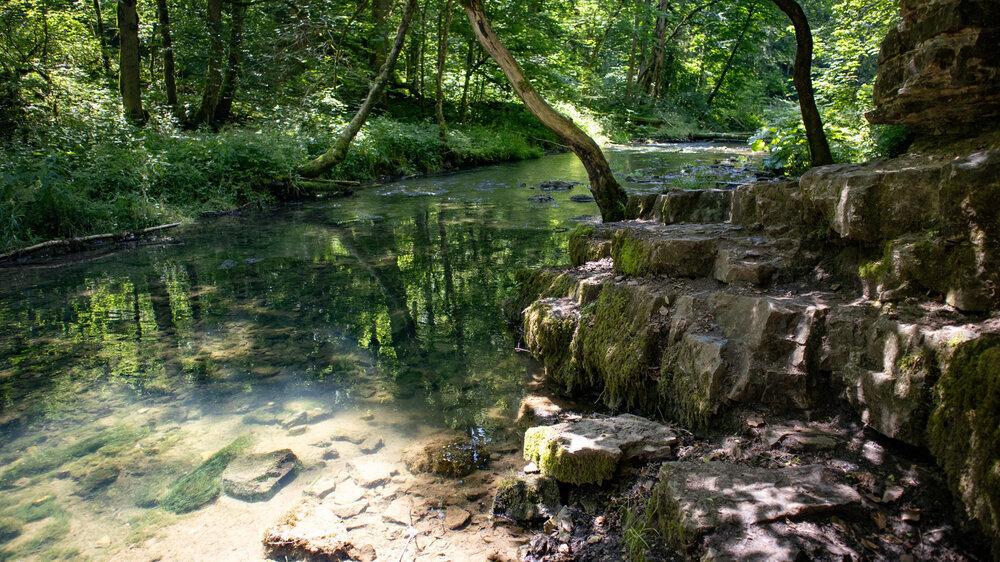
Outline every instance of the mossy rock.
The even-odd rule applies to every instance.
[[[580,378],[580,371],[572,352],[573,341],[580,319],[580,312],[575,302],[567,298],[546,298],[534,302],[525,310],[523,324],[525,345],[530,352],[542,363],[547,376],[568,390],[581,386],[584,381]]]
[[[5,543],[15,538],[21,534],[23,527],[23,523],[16,519],[9,517],[0,517],[0,544]]]
[[[227,495],[239,499],[252,502],[268,500],[276,494],[281,487],[294,478],[301,469],[302,464],[290,449],[283,449],[270,452],[248,454],[239,457],[229,464],[222,476],[222,487]]]
[[[101,492],[110,485],[117,480],[121,472],[121,467],[112,462],[103,462],[91,468],[77,483],[76,490],[76,494],[85,498],[90,498]]]
[[[422,473],[426,472],[448,477],[461,477],[469,474],[489,461],[490,454],[482,442],[465,435],[436,436],[418,443],[407,449],[403,456],[404,462],[409,470],[414,473]]]
[[[181,477],[174,482],[160,504],[163,509],[177,513],[184,513],[196,509],[213,500],[219,495],[221,476],[226,467],[249,447],[252,441],[248,434],[239,437],[225,447],[214,454],[193,471]]]
[[[602,259],[611,256],[611,243],[610,238],[605,231],[599,231],[592,225],[579,225],[570,234],[568,248],[572,266],[578,266],[588,262]]]
[[[992,544],[993,555],[1000,558],[1000,334],[990,334],[975,340],[958,344],[949,363],[933,389],[934,407],[928,422],[927,439],[930,449],[944,470],[952,490],[963,502],[969,515],[979,523]]]
[[[491,511],[494,516],[520,523],[527,522],[555,515],[561,507],[560,491],[556,480],[550,477],[535,475],[529,475],[520,477],[510,476],[502,479],[497,486]]]

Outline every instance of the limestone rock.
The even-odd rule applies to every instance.
[[[282,449],[266,453],[253,453],[241,456],[230,463],[222,475],[222,489],[229,496],[246,501],[265,501],[271,498],[281,487],[294,478],[302,464],[290,449]]]
[[[558,511],[561,506],[559,487],[555,479],[550,477],[539,475],[528,475],[519,477],[509,476],[499,482],[495,494],[491,512],[494,516],[517,522],[526,522],[552,516]]]
[[[663,224],[694,223],[717,223],[729,220],[733,191],[726,189],[672,189],[664,194],[655,194],[632,197],[628,202],[626,215],[630,218],[654,221]]]
[[[676,435],[669,427],[634,415],[626,414],[610,418],[587,418],[577,421],[532,428],[525,433],[524,458],[529,461],[537,463],[543,474],[551,476],[560,481],[575,484],[600,483],[612,477],[620,463],[661,459],[670,455],[672,445],[676,443]]]
[[[372,488],[389,482],[398,471],[395,466],[382,460],[365,457],[351,459],[348,463],[352,479],[359,485],[366,488]]]
[[[283,428],[288,429],[295,426],[311,424],[331,416],[329,412],[321,408],[312,408],[314,409],[300,411],[282,420],[281,424]]]
[[[332,477],[327,476],[321,478],[312,484],[306,492],[309,495],[323,499],[335,490],[339,481]]]
[[[327,499],[338,505],[349,505],[362,499],[365,495],[365,488],[358,486],[353,480],[349,479],[342,482],[338,483],[333,493],[328,495]]]
[[[263,543],[266,557],[274,559],[327,560],[356,559],[359,552],[349,540],[349,532],[341,519],[314,501],[305,500],[287,513],[274,525],[265,532]]]
[[[461,528],[469,521],[471,514],[467,511],[456,506],[448,506],[445,511],[444,518],[444,524],[446,528],[453,530]]]
[[[652,501],[651,516],[664,535],[676,548],[686,549],[700,536],[724,526],[748,526],[775,520],[830,512],[859,504],[860,496],[853,488],[835,482],[833,473],[821,466],[769,469],[744,466],[716,461],[706,462],[666,462],[661,469]]]
[[[469,474],[489,461],[490,455],[484,444],[480,441],[463,434],[450,434],[436,435],[420,441],[408,448],[403,455],[403,459],[409,471],[413,473],[421,473],[428,472],[449,477],[460,477]]]
[[[800,230],[805,224],[803,197],[798,182],[783,181],[781,182],[755,182],[742,185],[735,190],[732,203],[730,220],[734,224],[756,229],[765,229],[771,233],[777,233]]]
[[[397,498],[397,499],[390,503],[382,513],[382,519],[388,522],[409,526],[415,522],[412,512],[412,502],[408,497]]]
[[[873,94],[875,109],[866,116],[873,123],[905,123],[917,131],[952,132],[975,128],[981,130],[1000,120],[1000,61],[996,56],[996,47],[1000,42],[1000,8],[994,0],[940,0],[932,2],[917,0],[903,0],[902,5],[903,22],[895,29],[891,30],[883,41],[879,58],[879,67]]]

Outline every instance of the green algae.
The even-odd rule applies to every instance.
[[[508,476],[498,482],[491,511],[494,516],[518,522],[529,521],[544,517],[553,515],[558,511],[560,503],[560,493],[558,485],[554,479],[547,477],[523,477]]]
[[[532,354],[542,362],[546,375],[568,390],[585,385],[573,353],[573,341],[580,318],[579,312],[575,310],[567,313],[555,313],[552,308],[561,303],[558,299],[543,299],[533,303],[525,310],[523,324],[525,344]]]
[[[1000,556],[1000,335],[986,335],[977,340],[959,344],[956,348],[950,362],[933,388],[934,406],[927,425],[927,440],[931,451],[946,474],[949,485],[955,495],[962,499],[970,516],[977,520],[991,541],[994,556]]]
[[[66,446],[48,449],[30,456],[4,471],[0,476],[0,488],[9,487],[15,481],[23,477],[31,477],[49,472],[65,464],[93,453],[103,448],[122,447],[133,444],[143,437],[148,433],[148,429],[136,429],[122,425],[102,431],[97,434]]]
[[[181,477],[171,485],[167,494],[160,503],[161,508],[176,513],[184,513],[196,509],[213,500],[219,495],[221,488],[221,475],[230,462],[236,458],[250,446],[252,439],[248,433],[239,437],[225,447],[218,451],[193,471]]]
[[[0,517],[0,544],[10,541],[20,535],[23,529],[23,522],[14,517]]]

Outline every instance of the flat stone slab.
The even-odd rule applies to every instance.
[[[312,409],[299,411],[285,418],[281,423],[282,427],[286,429],[301,425],[311,424],[331,416],[331,413],[321,408],[314,408]]]
[[[821,466],[809,466],[774,469],[764,469],[717,461],[699,462],[666,462],[659,472],[659,483],[654,494],[657,521],[671,542],[678,548],[686,548],[698,537],[721,527],[733,525],[748,526],[786,518],[792,518],[835,511],[860,503],[860,496],[856,490],[844,484],[837,483],[833,472]]]
[[[294,478],[301,464],[295,454],[288,448],[265,453],[253,453],[241,456],[230,463],[222,474],[222,488],[227,495],[245,501],[267,501],[285,484]]]
[[[622,463],[637,461],[645,462],[665,458],[670,455],[672,445],[676,444],[677,438],[671,427],[637,416],[626,414],[608,418],[586,418],[554,425],[530,428],[525,434],[524,449],[524,460],[536,463],[542,473],[571,484],[600,483],[611,478]]]
[[[356,559],[361,552],[348,540],[349,532],[343,521],[329,510],[311,500],[305,500],[281,517],[278,522],[266,531],[263,541],[266,556],[271,559],[326,560]]]
[[[358,485],[367,488],[375,487],[389,482],[394,475],[398,473],[398,469],[393,464],[376,459],[364,457],[352,459],[349,463],[351,477]]]
[[[337,484],[334,491],[326,497],[334,503],[340,505],[346,505],[351,504],[360,500],[365,496],[365,489],[357,485],[351,478]]]

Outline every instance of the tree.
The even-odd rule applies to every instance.
[[[203,123],[213,124],[215,119],[215,113],[219,100],[222,82],[222,75],[221,66],[224,48],[222,36],[222,8],[223,0],[208,0],[207,22],[210,40],[210,47],[209,58],[201,104],[199,108],[191,117],[189,126],[196,127]]]
[[[452,19],[452,0],[446,0],[443,14],[439,15],[439,25],[437,59],[437,69],[435,83],[436,107],[436,118],[438,123],[440,136],[443,142],[447,142],[447,124],[444,117],[443,110],[443,77],[447,61],[448,41],[448,37]]]
[[[479,42],[498,64],[518,96],[533,115],[547,128],[559,137],[576,155],[587,170],[592,192],[601,211],[602,219],[607,222],[624,220],[627,195],[616,180],[604,155],[597,143],[571,121],[548,105],[530,83],[520,66],[500,40],[492,28],[485,14],[482,0],[461,0],[470,23]]]
[[[161,36],[164,86],[168,104],[176,116],[181,116],[177,95],[175,65],[167,0],[157,0],[157,12]]]
[[[222,123],[229,120],[240,74],[243,25],[248,4],[237,0],[230,1],[231,13],[230,40],[229,39],[227,64],[220,91],[219,102],[215,109],[214,122]]]
[[[793,82],[799,99],[799,103],[813,166],[832,165],[833,160],[824,130],[821,117],[815,101],[811,75],[811,66],[813,43],[811,31],[808,21],[800,5],[794,0],[772,0],[777,7],[788,16],[794,27],[797,47],[793,71]]]
[[[146,115],[142,106],[140,82],[140,60],[138,30],[139,21],[136,7],[136,0],[119,0],[117,12],[120,40],[120,61],[119,84],[126,118],[134,124],[141,125],[146,121]]]
[[[349,123],[340,133],[333,146],[325,153],[309,162],[302,165],[297,169],[298,174],[307,178],[312,178],[328,171],[346,158],[350,144],[366,121],[372,109],[382,95],[392,75],[416,6],[418,0],[408,0],[402,16],[393,45],[380,72],[363,103]]]

